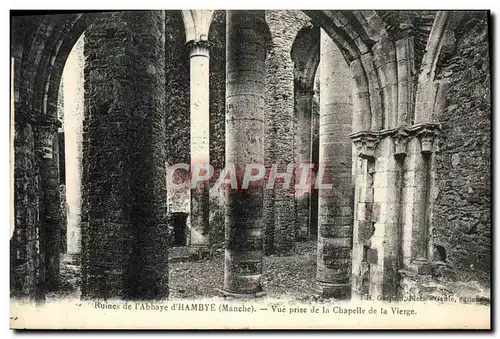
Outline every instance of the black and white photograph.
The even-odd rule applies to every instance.
[[[490,10],[300,10],[296,9],[226,10],[115,10],[10,10],[10,146],[11,150],[10,297],[10,329],[491,329],[492,229],[492,20]]]

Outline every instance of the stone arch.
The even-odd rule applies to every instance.
[[[209,37],[209,31],[213,18],[215,10],[181,10],[182,15],[186,31],[186,41],[207,41]]]
[[[29,104],[23,108],[36,113],[54,118],[55,111],[54,109],[57,105],[57,98],[59,85],[65,62],[73,46],[78,39],[89,26],[97,14],[89,13],[64,14],[49,16],[45,17],[37,28],[32,41],[29,37],[22,49],[27,51],[24,55],[23,61],[21,66],[22,70],[21,87],[23,91],[21,95],[28,100],[23,101]]]
[[[380,81],[376,72],[371,49],[376,42],[369,37],[363,26],[352,11],[344,11],[340,12],[330,11],[303,11],[309,16],[328,34],[339,48],[351,69],[354,81],[354,95],[353,99],[355,104],[353,124],[354,128],[353,132],[372,130],[379,130],[382,126],[382,99],[380,96]]]
[[[435,81],[439,66],[438,62],[442,56],[442,50],[453,48],[454,40],[454,30],[459,24],[463,15],[449,11],[438,11],[435,16],[422,59],[420,71],[418,78],[418,86],[416,92],[416,99],[414,119],[414,123],[432,121],[436,114],[433,104],[437,100],[436,95],[443,97],[444,93],[442,88],[446,81],[439,83]]]
[[[294,82],[296,82],[295,86],[299,88],[304,88],[313,89],[313,84],[317,68],[319,64],[319,43],[320,27],[309,24],[299,30],[292,46],[291,55],[292,60],[294,63]]]

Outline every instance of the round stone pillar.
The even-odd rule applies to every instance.
[[[60,234],[61,224],[59,180],[60,182],[58,164],[54,156],[53,141],[58,129],[61,125],[60,120],[47,118],[39,121],[35,129],[35,147],[38,157],[41,196],[40,199],[40,251],[41,255],[40,262],[41,270],[40,275],[41,287],[45,292],[57,289],[59,283],[60,263]]]
[[[150,299],[162,299],[168,297],[168,232],[166,216],[165,91],[165,11],[107,12],[95,21],[85,36],[85,105],[82,194],[83,198],[82,217],[83,222],[82,233],[82,297],[88,299],[117,298],[141,300]]]
[[[187,43],[190,50],[190,117],[191,131],[190,135],[191,139],[191,170],[202,176],[207,169],[209,164],[209,128],[210,124],[209,103],[209,45],[208,41],[191,41]],[[191,221],[190,244],[194,251],[199,251],[205,249],[208,245],[209,240],[208,236],[209,228],[209,179],[197,182],[195,187],[191,186]]]
[[[348,136],[352,129],[352,106],[350,94],[351,74],[346,62],[340,51],[328,35],[321,31],[320,94],[319,166],[324,168],[323,183],[332,184],[330,188],[319,188],[319,198],[317,268],[317,281],[321,294],[325,297],[333,297],[337,299],[346,299],[350,298],[351,246],[352,222],[353,218],[352,205],[352,145]]]
[[[267,31],[264,11],[244,11],[227,11],[226,79],[227,86],[226,99],[226,166],[234,164],[238,178],[238,188],[241,186],[241,176],[246,164],[264,164],[264,107],[266,74],[265,61],[265,36]],[[248,189],[233,189],[228,188],[225,221],[225,260],[223,292],[228,295],[259,295],[262,291],[261,281],[263,253],[263,181],[251,183]]]

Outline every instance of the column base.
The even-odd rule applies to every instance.
[[[326,299],[349,300],[351,299],[351,284],[336,284],[317,281],[317,285],[316,290],[320,298]]]
[[[244,294],[240,293],[236,293],[228,291],[227,291],[222,288],[218,290],[225,299],[256,299],[264,297],[267,293],[263,291],[252,293]]]

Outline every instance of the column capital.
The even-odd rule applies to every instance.
[[[394,152],[394,157],[397,158],[403,158],[405,157],[407,153],[406,148],[407,144],[410,139],[411,135],[411,132],[407,126],[401,126],[401,127],[395,130],[391,135],[392,140],[395,147]]]
[[[58,119],[54,118],[48,118],[44,117],[37,120],[35,127],[35,137],[36,135],[35,143],[35,147],[37,151],[41,153],[43,158],[53,158],[53,139],[58,130],[62,125],[62,124]]]
[[[435,151],[434,144],[435,139],[441,133],[441,128],[440,124],[434,123],[423,123],[412,126],[411,130],[419,139],[421,143],[421,154],[430,154]]]
[[[211,47],[211,43],[207,40],[191,40],[186,43],[187,48],[189,49],[190,57],[198,56],[209,57],[209,52]]]
[[[366,131],[363,131],[348,135],[357,148],[359,157],[365,159],[374,159],[375,149],[381,138],[380,134],[376,132]]]

